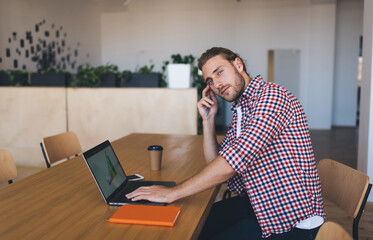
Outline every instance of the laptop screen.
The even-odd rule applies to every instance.
[[[126,179],[126,176],[109,142],[108,141],[99,145],[91,152],[87,154],[84,154],[87,163],[99,187],[106,200]]]

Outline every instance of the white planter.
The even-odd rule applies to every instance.
[[[192,87],[191,66],[190,64],[168,64],[167,67],[166,76],[166,80],[168,83],[168,87],[171,88],[190,88]]]

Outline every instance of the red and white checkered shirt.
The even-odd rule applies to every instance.
[[[316,215],[325,218],[321,192],[321,186],[316,167],[306,116],[300,103],[293,94],[278,84],[265,82],[260,75],[253,79],[240,97],[239,102],[232,104],[233,118],[226,136],[219,146],[219,154],[227,160],[236,173],[228,182],[228,189],[237,194],[247,193],[261,228],[263,237],[268,237],[272,234],[280,234],[286,232],[303,220]],[[241,130],[240,136],[237,138],[237,107],[241,107],[242,111]]]

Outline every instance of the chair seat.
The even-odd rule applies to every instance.
[[[316,240],[352,240],[352,238],[350,234],[346,232],[346,230],[339,224],[335,222],[329,221],[327,222],[325,222],[321,227],[315,239]]]
[[[326,221],[332,221],[337,223],[344,227],[349,234],[352,235],[352,228],[351,228],[354,219],[350,216],[341,208],[337,206],[337,205],[325,198],[324,197],[323,201],[326,214]]]

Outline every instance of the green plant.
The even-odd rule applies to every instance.
[[[95,68],[93,67],[88,63],[84,64],[86,65],[80,65],[76,74],[74,74],[71,78],[70,85],[75,87],[82,86],[96,86],[98,85],[99,77],[96,73]]]
[[[111,73],[115,74],[115,75],[119,73],[118,66],[115,66],[117,65],[107,63],[106,65],[103,65],[96,67],[95,71],[96,73],[99,77],[101,80],[102,75],[105,74]]]
[[[154,65],[155,64],[151,64],[150,66],[145,65],[141,67],[136,70],[136,73],[141,73],[146,74],[153,73]]]
[[[134,72],[142,74],[153,74],[151,73],[161,74],[162,78],[161,77],[161,82],[160,87],[167,87],[167,84],[163,76],[164,74],[163,75],[163,70],[162,71],[161,73],[153,71],[154,67],[154,64],[152,64],[148,66],[146,65],[145,65],[135,70],[137,71]],[[162,66],[162,70],[163,68]]]
[[[122,79],[120,78],[123,78],[130,79],[131,77],[131,73],[132,75],[131,71],[127,70],[125,70],[123,71],[118,73],[117,77],[118,75],[118,78]]]
[[[131,71],[127,70],[125,70],[121,72],[118,72],[117,77],[118,81],[119,79],[118,85],[121,85],[122,82],[127,82],[131,80],[132,75]]]
[[[25,70],[1,70],[0,73],[1,71],[4,75],[8,76],[11,86],[28,86],[28,72]]]
[[[173,54],[172,56],[171,54],[172,63],[177,64],[189,64],[194,65],[195,56],[194,58],[194,56],[190,54],[190,55],[181,56],[180,54]]]
[[[88,62],[84,65],[80,65],[78,68],[78,72],[71,77],[70,85],[73,86],[85,86],[96,87],[101,83],[103,75],[111,73],[115,75],[117,79],[121,78],[121,72],[119,72],[118,67],[117,65],[107,63],[106,65],[103,65],[96,67],[91,66]]]
[[[164,61],[161,69],[162,69],[161,73],[162,79],[161,87],[167,87],[166,74],[167,65],[169,64],[169,61]]]
[[[59,73],[64,73],[62,74],[68,73],[65,69],[61,68],[56,69],[54,68],[50,68],[46,69],[44,73],[50,74]]]

